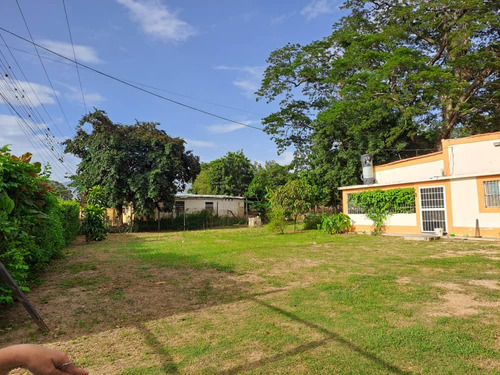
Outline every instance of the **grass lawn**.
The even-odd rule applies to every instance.
[[[0,346],[21,342],[36,342],[67,351],[81,365],[95,374],[150,375],[175,373],[190,374],[310,374],[496,374],[500,373],[500,242],[453,241],[411,242],[400,238],[357,235],[331,236],[314,231],[273,235],[262,229],[244,229],[167,233],[116,234],[101,243],[87,245],[80,241],[70,247],[66,256],[55,263],[28,295],[55,334],[50,336],[40,334],[20,305],[0,309]]]

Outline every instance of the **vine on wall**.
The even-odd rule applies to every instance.
[[[373,222],[374,227],[373,234],[377,235],[381,233],[383,227],[388,217],[397,213],[411,213],[415,212],[415,192],[414,188],[399,188],[397,189],[383,190],[379,189],[358,193],[350,194],[349,197],[350,202],[361,209],[363,213]]]

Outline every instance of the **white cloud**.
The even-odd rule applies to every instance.
[[[59,84],[68,89],[69,91],[65,96],[70,100],[79,103],[83,106],[81,91],[80,89],[66,83],[58,81],[53,81]],[[96,106],[105,101],[107,99],[98,92],[86,92],[84,88],[84,95],[87,106]]]
[[[330,0],[312,0],[306,7],[302,9],[301,14],[303,16],[309,21],[323,14],[333,13],[332,5]]]
[[[185,139],[186,142],[188,147],[208,148],[211,148],[216,147],[216,144],[212,142],[195,140],[187,139]]]
[[[288,19],[294,16],[297,12],[294,11],[289,13],[283,14],[279,16],[272,18],[270,22],[272,26],[273,25],[278,25],[283,23]]]
[[[233,132],[240,129],[245,128],[245,125],[241,125],[243,124],[250,125],[254,122],[250,121],[242,121],[242,124],[236,124],[232,123],[228,124],[220,124],[208,126],[207,129],[213,134],[224,134]]]
[[[276,161],[278,164],[283,165],[288,165],[293,161],[294,157],[294,153],[290,151],[284,151],[284,152],[280,154],[278,159]]]
[[[196,29],[188,23],[180,19],[177,13],[171,11],[159,0],[115,0],[120,4],[124,6],[129,10],[132,20],[140,25],[144,33],[148,34],[160,40],[179,42],[187,40],[190,37],[197,34]]]
[[[229,67],[231,66],[220,65],[222,66],[216,66],[215,69],[220,70],[236,71],[242,73],[244,73],[245,77],[239,78],[231,82],[236,86],[242,89],[243,93],[248,97],[253,98],[255,94],[254,93],[259,89],[263,73],[264,73],[265,67],[259,66]]]
[[[52,89],[50,87],[31,82],[13,80],[13,81],[5,79],[0,79],[0,92],[14,105],[25,104],[25,100],[30,106],[39,106],[41,101],[42,104],[51,104],[55,103]],[[0,103],[4,103],[4,102],[0,96]],[[58,95],[57,90],[55,95]]]
[[[74,44],[76,59],[77,57],[78,62],[87,63],[101,63],[102,61],[98,56],[96,51],[93,47],[82,45]],[[69,43],[45,39],[46,40],[40,40],[39,44],[60,54],[70,59],[73,59],[73,54],[72,45]]]

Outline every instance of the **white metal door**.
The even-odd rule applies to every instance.
[[[422,232],[434,232],[434,228],[442,228],[445,233],[447,232],[446,202],[445,195],[445,186],[437,186],[428,188],[422,187],[419,190],[421,225]]]

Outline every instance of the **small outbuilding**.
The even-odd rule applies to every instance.
[[[385,232],[412,234],[433,232],[438,228],[442,228],[445,233],[458,235],[500,237],[500,132],[496,132],[457,139],[442,140],[442,151],[397,161],[373,167],[373,174],[368,181],[373,183],[362,185],[340,187],[343,199],[343,212],[351,217],[354,231],[371,231],[372,223],[359,208],[350,202],[350,194],[376,189],[413,188],[416,194],[413,208],[405,213],[396,213],[389,217],[384,228]]]

